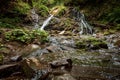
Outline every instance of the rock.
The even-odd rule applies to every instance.
[[[71,68],[72,66],[72,60],[70,59],[64,59],[62,60],[54,61],[51,63],[50,64],[51,68],[54,68],[52,69],[62,67],[68,68]]]
[[[21,65],[23,69],[23,71],[27,77],[31,78],[32,77],[35,75],[35,71],[42,68],[42,66],[39,61],[35,58],[32,57],[28,59],[24,59],[21,63]]]
[[[76,80],[74,77],[69,74],[64,74],[62,75],[53,77],[52,80]]]
[[[90,45],[90,49],[97,50],[95,49],[105,48],[103,49],[108,49],[108,47],[106,43],[102,42],[96,42]]]
[[[74,48],[75,47],[75,43],[74,40],[64,40],[60,43],[62,44],[69,47],[73,47]]]
[[[114,44],[115,46],[120,47],[120,40],[117,40]]]
[[[52,45],[45,48],[50,52],[55,53],[63,51],[62,50],[59,46],[55,45]]]
[[[88,48],[89,49],[93,49],[94,50],[102,48],[107,49],[108,49],[107,43],[103,40],[98,39],[93,37],[90,37],[86,39],[85,38],[78,41],[76,43],[77,48],[84,49]]]
[[[40,48],[38,45],[34,44],[31,45],[31,46],[33,50],[36,49]]]
[[[21,64],[15,63],[17,64],[12,64],[4,65],[0,66],[0,79],[3,78],[7,77],[16,72],[21,72],[22,70],[21,66],[19,65]],[[2,74],[1,75],[1,73],[2,73]]]
[[[49,80],[48,77],[49,76],[51,72],[47,70],[42,70],[38,72],[39,76],[38,74],[39,78],[40,79],[33,79],[36,80]]]
[[[17,62],[22,60],[22,56],[21,55],[17,55],[10,58],[10,60],[14,62]]]

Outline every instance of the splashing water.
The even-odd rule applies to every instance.
[[[81,31],[78,33],[83,34],[92,34],[93,33],[93,29],[92,26],[89,25],[85,19],[85,17],[83,13],[81,13],[75,9],[73,9],[73,14],[74,18],[78,23],[79,27],[80,25]]]
[[[40,30],[44,30],[45,27],[53,17],[52,13],[50,16],[50,17],[47,18],[43,23],[42,28],[41,26]]]

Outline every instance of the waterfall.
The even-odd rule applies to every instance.
[[[31,11],[31,17],[33,21],[34,28],[37,29],[39,27],[39,23],[38,25],[39,21],[39,17],[37,13],[36,14],[34,7]]]
[[[49,17],[44,21],[42,26],[41,26],[40,30],[44,30],[45,27],[53,17],[52,13],[50,16],[51,17]]]
[[[85,18],[84,14],[80,12],[75,9],[71,10],[73,11],[73,15],[71,16],[74,16],[74,20],[76,20],[77,21],[79,26],[80,26],[80,32],[78,33],[83,34],[92,34],[93,32],[93,30],[92,25],[91,27],[85,19]]]

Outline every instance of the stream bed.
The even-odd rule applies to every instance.
[[[54,63],[54,61],[58,61],[57,65],[58,64],[64,64],[64,61],[61,60],[67,59],[71,59],[72,61],[72,68],[69,69],[71,70],[67,70],[63,68],[53,69],[53,73],[49,74],[48,79],[46,77],[46,80],[120,80],[120,48],[115,46],[113,46],[113,42],[112,43],[111,40],[112,38],[112,41],[115,41],[115,40],[120,38],[120,37],[116,35],[114,37],[114,35],[104,36],[105,40],[108,41],[107,44],[108,48],[106,50],[103,46],[103,48],[95,49],[95,50],[90,48],[82,49],[77,48],[75,44],[76,44],[75,42],[76,40],[85,38],[85,39],[90,37],[92,35],[86,36],[88,35],[74,36],[67,36],[67,37],[62,35],[52,36],[48,39],[50,39],[50,45],[43,49],[39,49],[29,55],[29,57],[34,56],[38,58],[41,61],[48,64],[52,62]],[[103,37],[101,38],[100,36],[101,40]],[[54,71],[55,70],[55,74]]]

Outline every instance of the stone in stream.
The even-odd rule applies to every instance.
[[[53,69],[61,67],[65,67],[67,70],[67,68],[71,68],[72,66],[72,60],[70,59],[64,59],[62,60],[54,61],[51,63],[50,64],[51,68]]]
[[[72,68],[72,60],[70,59],[60,59],[62,60],[57,60],[50,63],[50,70],[51,70],[48,74],[47,76],[44,76],[48,78],[46,79],[39,79],[42,80],[77,80],[75,79],[71,76],[70,72]]]
[[[63,52],[62,51],[62,50],[59,46],[55,45],[52,45],[45,48],[50,52],[55,53]]]
[[[21,55],[17,55],[10,58],[11,61],[16,62],[21,61],[23,59]]]
[[[69,74],[64,74],[62,75],[53,77],[52,80],[78,80],[76,79],[72,76]]]

